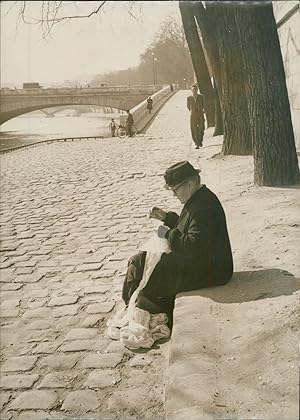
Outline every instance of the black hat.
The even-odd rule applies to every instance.
[[[182,183],[191,178],[200,172],[202,171],[198,169],[196,169],[187,161],[183,161],[175,164],[168,168],[165,173],[164,176],[166,183],[166,187],[172,187]]]

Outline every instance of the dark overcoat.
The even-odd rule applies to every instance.
[[[203,95],[196,94],[198,95],[192,95],[187,98],[187,107],[190,111],[190,123],[192,138],[194,142],[197,147],[202,146],[204,133],[204,99]]]
[[[171,253],[162,255],[161,259],[154,270],[146,286],[142,292],[144,296],[155,302],[157,297],[175,296],[179,292],[226,284],[230,279],[233,272],[233,264],[231,247],[227,229],[225,214],[221,204],[216,195],[203,184],[200,189],[194,193],[184,206],[180,216],[172,212],[168,213],[164,224],[170,228],[167,235],[171,249]]]
[[[191,95],[187,97],[187,107],[191,112],[191,118],[195,119],[196,120],[204,120],[204,112],[205,105],[204,100],[204,96],[200,94],[196,94],[198,95]]]
[[[134,123],[133,117],[131,113],[129,114],[128,115],[126,121],[126,126],[128,127],[132,127],[132,126]]]
[[[153,100],[150,98],[148,98],[147,101],[147,108],[148,110],[152,110],[153,104]]]

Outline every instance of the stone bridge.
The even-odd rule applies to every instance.
[[[161,86],[146,85],[146,86],[119,87],[85,88],[41,89],[33,89],[11,90],[1,89],[0,114],[0,125],[13,118],[26,113],[47,108],[69,105],[88,105],[109,107],[124,110],[132,108],[160,89]]]
[[[58,107],[52,107],[40,109],[39,111],[47,117],[54,117],[56,113],[67,110],[71,110],[76,111],[76,115],[82,115],[83,113],[90,112],[96,112],[101,111],[105,113],[105,110],[110,109],[112,108],[108,107],[98,107],[100,106],[95,107],[91,105],[62,105]]]

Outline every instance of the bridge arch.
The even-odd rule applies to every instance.
[[[0,124],[20,115],[34,111],[54,107],[69,105],[85,105],[109,107],[124,110],[132,108],[144,100],[158,88],[129,88],[81,89],[39,89],[38,92],[14,91],[7,93],[1,93]]]
[[[22,115],[33,112],[33,111],[37,111],[45,109],[63,106],[63,107],[68,106],[76,106],[76,104],[65,104],[63,105],[59,104],[55,105],[56,104],[49,106],[50,105],[44,106],[33,106],[24,108],[20,108],[16,110],[8,112],[2,113],[0,113],[0,125],[1,125],[8,121],[21,115]],[[96,105],[102,107],[107,105]],[[121,109],[119,110],[125,111],[125,109]],[[112,108],[119,109],[119,108],[112,107]],[[87,104],[85,105],[89,105],[91,104]]]
[[[52,117],[61,112],[67,110],[71,110],[75,111],[79,115],[89,112],[98,114],[100,110],[105,114],[110,113],[124,113],[125,111],[119,109],[108,107],[97,105],[61,105],[58,107],[45,108],[38,110],[44,115],[50,117]]]

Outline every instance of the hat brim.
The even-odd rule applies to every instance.
[[[201,169],[198,169],[194,168],[196,172],[191,176],[186,179],[180,183],[175,185],[170,185],[165,183],[164,186],[165,189],[172,190],[173,188],[177,188],[185,183],[191,179],[197,174],[199,174],[201,171]]]

